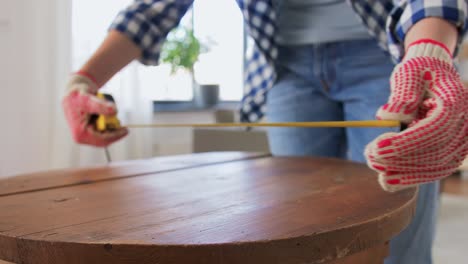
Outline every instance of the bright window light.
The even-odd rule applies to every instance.
[[[193,27],[197,37],[208,46],[208,51],[201,55],[195,67],[195,79],[199,84],[215,83],[220,85],[220,100],[227,101],[238,101],[242,98],[243,84],[244,40],[243,18],[240,11],[235,2],[231,0],[195,0],[193,10],[189,10],[180,23],[185,26]],[[72,31],[73,37],[73,64],[74,70],[82,66],[85,62],[98,47],[107,33],[108,27],[119,12],[133,2],[133,0],[73,0],[73,9]],[[151,99],[158,101],[191,101],[193,96],[192,80],[190,74],[180,71],[174,75],[170,75],[170,65],[162,65],[155,67],[148,67],[135,63],[133,71],[133,77]],[[112,87],[130,86],[131,82],[121,81],[118,75],[106,85]]]

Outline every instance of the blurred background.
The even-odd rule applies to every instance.
[[[24,173],[62,168],[102,165],[106,163],[103,150],[74,144],[66,126],[60,104],[69,74],[78,69],[102,41],[110,24],[119,11],[128,5],[133,0],[0,0],[0,119],[2,123],[0,131],[0,178]],[[229,122],[237,121],[237,108],[243,93],[242,83],[245,58],[251,44],[244,31],[242,16],[234,0],[197,0],[181,22],[182,27],[193,31],[204,48],[192,70],[183,68],[171,75],[171,64],[165,64],[155,67],[145,67],[136,62],[124,69],[105,86],[104,90],[113,94],[119,107],[119,117],[124,124],[135,123]],[[179,129],[132,130],[130,137],[110,147],[113,160],[126,160],[187,153],[223,150],[257,151],[269,152],[265,131],[258,129],[248,132],[242,129]],[[447,263],[466,263],[462,251],[468,247],[468,239],[465,232],[468,219],[468,179],[466,167],[443,183],[440,214],[435,255],[438,264]],[[199,103],[194,85],[215,84],[219,87],[219,95],[214,103]],[[459,59],[462,78],[468,81],[468,49],[463,47]]]
[[[0,138],[0,176],[54,168],[102,164],[105,160],[103,150],[73,144],[65,124],[60,104],[69,74],[79,68],[103,40],[108,28],[118,12],[127,6],[132,0],[76,0],[72,1],[50,0],[0,0],[0,80],[2,92],[0,106],[4,123]],[[103,88],[115,97],[119,108],[119,117],[123,123],[180,122],[214,122],[216,118],[223,117],[228,121],[236,117],[236,110],[243,93],[243,76],[244,54],[248,45],[244,35],[243,18],[235,2],[230,0],[208,1],[197,1],[182,20],[181,26],[194,30],[197,38],[205,47],[194,67],[193,75],[197,83],[219,85],[218,105],[195,105],[192,75],[188,70],[181,69],[172,75],[169,63],[154,67],[146,67],[136,62],[128,66]],[[145,130],[131,131],[131,136],[111,147],[112,159],[117,160],[131,159],[194,152],[193,129],[162,129],[153,131]]]

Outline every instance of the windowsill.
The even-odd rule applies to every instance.
[[[240,105],[240,101],[220,101],[217,105],[209,107],[200,107],[196,105],[193,101],[153,101],[153,111],[158,113],[165,112],[202,112],[222,110],[229,110],[236,111]]]

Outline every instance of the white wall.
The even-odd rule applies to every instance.
[[[69,39],[66,35],[68,31],[67,19],[68,1],[60,0],[0,0],[0,118],[1,122],[0,135],[0,176],[47,169],[52,166],[52,153],[56,147],[53,140],[55,133],[53,128],[56,120],[59,99],[56,90],[61,89],[69,71],[66,57],[68,44],[63,42]]]

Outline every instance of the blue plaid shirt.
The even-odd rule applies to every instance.
[[[465,22],[467,15],[467,4],[465,0],[401,0],[346,0],[350,5],[371,34],[376,40],[382,49],[389,52],[394,61],[398,62],[404,55],[404,38],[410,27],[419,21],[427,17],[437,17],[442,18],[454,24],[458,28],[460,44],[465,28]],[[249,34],[254,40],[254,44],[249,50],[248,59],[245,75],[245,94],[241,106],[241,122],[255,122],[261,120],[266,111],[265,105],[267,92],[273,86],[276,76],[274,64],[278,54],[275,38],[275,32],[277,28],[275,22],[276,15],[271,0],[236,0],[244,16]],[[159,61],[160,49],[169,31],[177,26],[182,17],[192,4],[194,0],[137,0],[118,15],[110,29],[119,31],[127,36],[142,49],[141,63],[148,65],[157,65]]]

